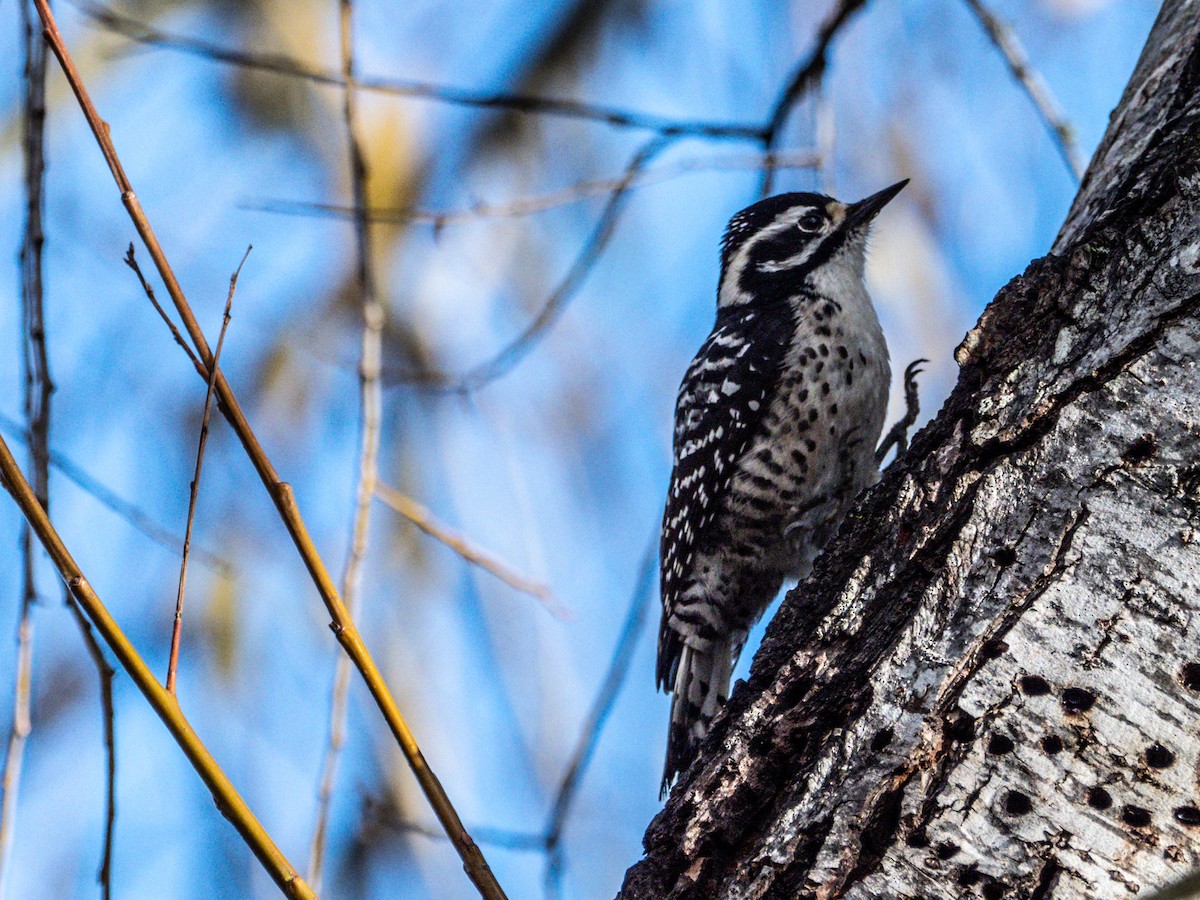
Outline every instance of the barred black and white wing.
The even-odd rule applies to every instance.
[[[712,555],[724,538],[723,503],[744,454],[760,426],[780,371],[792,332],[791,316],[767,316],[755,311],[731,311],[723,315],[684,376],[677,402],[674,441],[674,467],[664,514],[660,552],[662,616],[659,639],[657,677],[658,687],[674,693],[667,759],[668,778],[688,761],[714,707],[717,692],[723,701],[734,652],[727,633],[716,621],[722,608],[735,599],[715,595],[705,579],[714,578]]]

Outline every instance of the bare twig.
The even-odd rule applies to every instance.
[[[341,71],[344,84],[342,91],[342,115],[348,157],[356,247],[356,272],[363,320],[359,366],[360,400],[359,456],[355,506],[352,519],[350,547],[342,579],[342,594],[351,618],[357,620],[359,613],[362,572],[367,552],[372,498],[378,479],[378,463],[382,395],[380,379],[384,309],[376,293],[370,230],[366,215],[369,171],[359,132],[355,89],[356,75],[353,30],[353,0],[338,0]],[[315,889],[320,890],[327,842],[328,823],[341,749],[344,745],[351,669],[348,656],[338,655],[330,704],[329,732],[318,790],[317,818],[310,847],[308,876]]]
[[[561,98],[536,97],[458,88],[415,80],[360,76],[352,81],[359,90],[476,108],[494,109],[590,121],[614,127],[650,131],[661,135],[694,136],[716,139],[761,140],[761,128],[753,124],[680,119]],[[138,43],[170,49],[194,56],[240,67],[275,73],[335,87],[346,87],[348,80],[344,75],[322,69],[283,54],[246,52],[227,48],[199,39],[171,34],[93,3],[81,2],[75,4],[97,23]]]
[[[366,796],[362,802],[363,818],[369,826],[382,826],[399,833],[417,835],[435,841],[443,842],[447,840],[445,833],[435,827],[403,819],[398,814],[395,805]],[[542,834],[479,826],[472,829],[480,843],[500,847],[511,851],[545,853],[545,838]]]
[[[115,671],[105,657],[91,624],[73,595],[67,590],[68,606],[83,638],[86,648],[99,676],[103,735],[106,762],[105,781],[105,826],[101,862],[97,876],[103,899],[108,900],[111,896],[111,872],[116,810],[115,707],[113,697],[113,682]]]
[[[46,339],[43,267],[45,183],[46,48],[33,26],[33,11],[28,0],[21,0],[25,93],[22,118],[26,200],[24,234],[21,248],[24,409],[27,427],[24,437],[30,452],[34,476],[34,494],[45,509],[48,505],[51,456],[49,445],[50,405],[54,388],[50,373]],[[22,591],[12,729],[4,768],[0,806],[0,895],[4,892],[3,877],[9,861],[24,748],[33,724],[30,715],[33,645],[33,607],[37,600],[33,535],[28,523],[21,524]],[[111,865],[115,818],[115,778],[114,709],[112,701],[112,670],[100,650],[91,629],[68,592],[67,600],[98,673],[106,760],[105,825],[98,879],[103,899],[111,897]]]
[[[227,329],[231,318],[231,309],[238,277],[252,248],[249,247],[231,278],[218,339],[208,379],[193,477],[189,491],[189,502],[183,543],[166,683],[168,693],[175,694],[176,677],[182,632],[183,610],[192,533],[208,436],[215,382]],[[136,270],[136,264],[132,263],[132,247],[128,258]]]
[[[27,600],[31,579],[28,567],[32,553],[25,550],[23,541],[22,548],[27,572],[23,575],[24,587],[17,636],[18,644],[13,706],[13,717],[0,789],[3,795],[2,808],[0,815],[0,838],[3,856],[0,860],[0,885],[4,885],[11,853],[17,797],[23,762],[25,745],[32,728],[30,715],[33,637],[32,602]]]
[[[463,861],[466,872],[482,895],[490,899],[504,896],[481,852],[469,835],[439,781],[430,768],[346,608],[308,532],[290,485],[282,480],[262,448],[224,374],[216,370],[216,389],[220,408],[238,436],[301,555],[331,617],[331,627],[339,642],[355,663],[421,787]],[[46,0],[34,0],[44,25],[46,38],[58,59],[116,182],[126,209],[157,268],[202,364],[203,376],[213,369],[213,354],[159,242],[122,167],[106,123],[99,116],[71,58]]]
[[[1013,29],[980,0],[966,0],[967,4],[980,22],[992,43],[1002,55],[1012,75],[1020,85],[1036,109],[1077,183],[1082,179],[1084,169],[1075,138],[1075,131],[1048,85],[1037,70],[1033,68],[1025,51]]]
[[[473,368],[453,386],[457,390],[467,392],[479,389],[510,371],[529,351],[533,345],[555,322],[583,284],[611,238],[629,195],[629,188],[640,170],[675,141],[676,136],[659,136],[649,140],[636,152],[627,167],[624,177],[611,194],[597,223],[566,274],[546,300],[537,315],[524,330],[491,358]]]
[[[381,501],[419,529],[450,548],[468,563],[483,569],[514,589],[538,599],[552,615],[561,620],[571,618],[571,611],[556,600],[549,587],[522,574],[487,551],[480,548],[469,539],[437,520],[427,507],[388,485],[379,482],[376,486],[376,495]]]
[[[820,81],[827,67],[830,47],[833,40],[847,20],[865,4],[866,0],[841,0],[819,29],[815,46],[807,58],[797,66],[788,82],[778,95],[762,130],[761,144],[768,154],[776,148],[789,115],[800,99]],[[774,167],[768,164],[764,171],[759,193],[764,197],[771,193],[775,172]]]
[[[429,225],[439,230],[447,226],[474,222],[482,219],[523,217],[610,194],[625,185],[630,190],[668,181],[692,173],[714,171],[760,170],[769,163],[777,169],[815,168],[821,165],[821,156],[811,150],[772,154],[769,159],[764,153],[691,157],[643,170],[626,185],[627,177],[587,180],[551,192],[494,203],[476,203],[464,208],[443,210],[414,208],[408,209],[379,209],[367,211],[369,222],[400,224],[414,223]],[[298,201],[268,200],[256,203],[243,204],[243,208],[287,215],[325,217],[352,220],[356,214],[352,206]]]
[[[177,551],[183,539],[181,535],[158,523],[142,510],[117,494],[87,473],[70,458],[50,447],[49,458],[51,466],[150,540],[173,552]],[[197,547],[192,550],[192,557],[209,568],[228,577],[232,577],[234,568],[231,562],[205,549]],[[8,432],[10,437],[24,444],[29,444],[23,428],[16,421],[0,412],[0,428]]]
[[[624,176],[610,196],[595,226],[564,277],[545,300],[536,316],[521,333],[488,359],[459,376],[438,372],[387,374],[386,379],[392,383],[418,384],[451,393],[471,393],[508,373],[556,321],[583,283],[602,253],[613,233],[629,193],[629,188],[643,167],[676,140],[676,136],[657,136],[644,143],[634,155],[627,167]]]
[[[45,339],[43,268],[44,148],[46,54],[44,44],[34,35],[32,13],[26,1],[20,2],[24,64],[23,133],[25,216],[20,262],[22,297],[22,363],[25,427],[33,470],[36,496],[44,506],[48,503],[48,456],[50,401],[53,390]],[[37,599],[33,534],[27,525],[22,525],[20,536],[22,580],[12,721],[0,790],[0,890],[4,887],[14,834],[14,826],[25,745],[32,728],[31,691],[34,627],[32,615]]]
[[[559,786],[546,830],[545,845],[547,856],[544,880],[548,897],[557,898],[561,893],[561,882],[566,868],[566,855],[562,840],[564,827],[582,778],[586,771],[613,706],[628,673],[638,639],[645,628],[649,607],[648,601],[655,581],[659,531],[656,527],[643,558],[622,628],[608,670],[590,710],[570,761]]]
[[[6,442],[0,436],[0,482],[11,495],[54,563],[71,593],[133,681],[159,716],[214,796],[218,808],[232,823],[286,896],[296,898],[311,898],[315,896],[265,831],[199,738],[180,709],[177,701],[158,681],[96,594],[68,551],[12,455]]]
[[[146,279],[137,262],[135,256],[134,246],[131,242],[123,261],[135,273],[146,295],[153,307],[169,330],[176,344],[181,347],[199,373],[208,381],[208,374],[207,370],[180,332],[169,315],[157,300],[153,288]]]

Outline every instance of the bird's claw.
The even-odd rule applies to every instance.
[[[930,363],[928,359],[920,358],[911,362],[904,370],[904,380],[906,411],[902,418],[896,422],[876,451],[877,462],[881,462],[891,448],[896,446],[897,456],[905,452],[908,446],[908,429],[915,423],[919,413],[919,395],[917,377],[925,371],[920,365]]]

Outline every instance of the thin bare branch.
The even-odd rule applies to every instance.
[[[44,148],[46,54],[44,45],[34,34],[32,12],[25,0],[21,0],[24,93],[22,116],[25,205],[23,237],[20,250],[22,342],[22,370],[25,428],[34,476],[34,490],[42,505],[48,504],[48,456],[50,403],[53,390],[45,338],[43,264]],[[15,829],[14,824],[26,741],[32,730],[31,707],[34,624],[32,615],[37,596],[33,534],[27,525],[21,525],[20,538],[22,577],[12,721],[0,790],[0,892],[4,890]]]
[[[866,0],[839,0],[838,4],[819,29],[815,46],[807,58],[797,66],[784,88],[780,91],[762,130],[761,142],[765,151],[769,153],[777,147],[784,125],[795,106],[822,78],[828,64],[830,46],[844,24],[865,4]],[[764,197],[771,193],[775,172],[774,168],[768,164],[764,171],[759,193]]]
[[[558,898],[561,894],[561,884],[566,865],[566,854],[562,839],[565,825],[579,787],[631,665],[636,644],[646,625],[650,605],[648,601],[654,587],[658,549],[658,530],[656,526],[643,558],[622,628],[605,677],[590,710],[570,761],[559,786],[546,830],[545,845],[547,855],[544,881],[548,898]]]
[[[980,0],[964,0],[983,27],[992,43],[1003,57],[1012,75],[1032,102],[1077,183],[1082,179],[1084,168],[1075,137],[1075,131],[1048,85],[1037,70],[1033,68],[1023,47],[1011,26],[991,10]]]
[[[44,508],[48,508],[51,455],[49,441],[51,402],[54,387],[50,373],[45,320],[45,296],[43,270],[45,184],[46,46],[34,28],[34,12],[28,0],[20,0],[25,90],[22,119],[26,208],[21,252],[24,409],[27,424],[23,434],[32,462],[35,495]],[[0,791],[0,895],[4,894],[4,880],[11,849],[24,747],[32,728],[31,709],[34,622],[32,615],[37,598],[33,535],[28,523],[21,524],[22,591],[14,697],[13,721]],[[85,618],[77,622],[98,674],[100,690],[106,761],[105,825],[98,879],[103,900],[111,897],[111,867],[115,814],[115,780],[114,709],[112,701],[112,670],[105,659]],[[79,610],[68,592],[67,603],[77,615]]]
[[[553,325],[582,285],[605,249],[621,216],[630,186],[641,170],[656,156],[678,139],[674,136],[656,136],[643,144],[630,161],[623,177],[611,194],[595,226],[565,275],[543,303],[538,313],[521,333],[488,359],[459,376],[440,372],[388,373],[385,377],[389,383],[420,385],[447,393],[468,393],[478,390],[509,372]]]
[[[427,507],[388,485],[379,482],[376,487],[376,496],[394,511],[425,533],[447,546],[468,563],[488,572],[515,590],[537,598],[555,618],[566,621],[572,617],[572,611],[557,600],[547,585],[522,574],[487,551],[480,548],[467,537],[438,521]]]
[[[366,213],[370,172],[360,137],[357,117],[356,70],[353,30],[354,10],[352,0],[338,0],[341,73],[344,83],[342,91],[342,114],[349,166],[356,251],[356,275],[363,321],[359,367],[360,396],[359,413],[359,454],[355,504],[352,519],[350,547],[342,579],[342,595],[351,618],[356,621],[359,615],[362,573],[367,553],[372,499],[377,484],[382,408],[381,368],[384,309],[376,293],[371,235]],[[327,844],[328,823],[341,749],[344,745],[351,669],[348,656],[338,655],[330,706],[329,732],[318,791],[317,819],[310,847],[308,877],[316,890],[320,890]]]
[[[715,139],[761,140],[762,128],[754,124],[674,118],[562,98],[537,97],[459,88],[409,79],[361,76],[353,80],[359,90],[475,108],[494,109],[589,121],[613,127],[649,131],[662,135],[693,136]],[[159,47],[226,64],[293,77],[324,85],[345,88],[348,82],[344,75],[316,67],[283,54],[253,53],[227,48],[204,40],[168,33],[94,3],[78,2],[77,6],[99,25],[141,44]]]
[[[183,536],[160,524],[135,505],[121,497],[89,474],[71,459],[51,447],[49,453],[50,466],[72,482],[150,540],[173,552],[177,551],[183,540]],[[230,561],[204,548],[197,547],[192,550],[193,558],[214,571],[231,578],[235,568]],[[0,412],[0,428],[7,432],[11,438],[27,445],[28,439],[21,425]]]
[[[0,879],[7,875],[15,828],[16,801],[20,784],[25,745],[32,728],[30,712],[31,694],[33,634],[32,603],[25,600],[30,586],[30,574],[23,574],[23,580],[25,585],[17,631],[17,662],[14,683],[13,715],[0,790],[3,794],[2,811],[0,815],[0,838],[3,856],[0,860]],[[25,550],[23,541],[22,547],[26,568],[32,555]],[[0,887],[7,881],[0,880]]]
[[[367,219],[373,223],[407,224],[412,223],[430,225],[437,231],[447,226],[474,222],[482,219],[522,217],[612,194],[626,183],[626,175],[614,178],[587,180],[550,192],[493,203],[476,203],[464,208],[444,210],[414,208],[406,209],[379,209],[367,211]],[[818,168],[821,164],[821,156],[811,150],[767,155],[763,153],[682,158],[664,165],[644,169],[626,185],[630,190],[664,182],[686,175],[700,172],[761,170],[768,163],[778,169]],[[300,201],[268,200],[241,205],[246,209],[289,215],[324,217],[353,220],[356,211],[350,206]]]
[[[231,822],[286,896],[306,899],[316,897],[275,844],[198,737],[173,696],[160,684],[92,588],[67,549],[12,455],[6,442],[0,436],[0,483],[10,494],[51,558],[71,593],[132,680],[164,723],[210,791],[221,813]]]
[[[627,167],[624,177],[611,194],[594,228],[562,280],[545,301],[538,314],[523,331],[490,359],[476,366],[451,387],[458,391],[471,393],[509,372],[529,351],[542,335],[552,327],[584,282],[605,249],[614,232],[629,194],[629,187],[641,169],[676,140],[674,136],[659,136],[648,141],[637,151]]]
[[[445,833],[435,827],[402,819],[398,815],[394,806],[366,797],[363,802],[363,816],[371,826],[382,826],[399,833],[416,835],[444,843],[447,839]],[[520,852],[545,853],[545,835],[476,825],[472,830],[480,843]]]
[[[183,611],[192,534],[210,422],[215,382],[227,329],[231,319],[231,309],[238,278],[252,247],[248,248],[231,278],[213,362],[208,379],[193,477],[189,491],[189,502],[183,543],[166,683],[166,690],[174,696],[182,631]],[[132,248],[129,255],[132,261]]]
[[[153,288],[146,279],[137,262],[133,243],[130,244],[123,261],[136,275],[146,295],[153,307],[169,330],[176,344],[182,348],[195,368],[208,380],[207,370],[180,332],[169,315],[157,300]]]
[[[23,764],[25,744],[32,730],[31,715],[31,693],[33,636],[32,603],[25,600],[28,595],[31,579],[28,568],[32,553],[25,550],[24,540],[21,546],[27,573],[23,574],[24,588],[17,634],[17,662],[14,683],[13,716],[0,790],[3,794],[2,811],[0,815],[0,839],[3,856],[0,860],[0,886],[4,885],[10,859],[15,827],[16,804]]]
[[[466,872],[481,894],[490,900],[504,896],[482,853],[469,835],[448,796],[428,764],[338,592],[308,532],[290,485],[282,480],[260,444],[224,374],[217,370],[215,377],[220,409],[232,426],[271,497],[326,606],[336,638],[355,663],[430,804],[463,861]],[[68,51],[47,0],[34,0],[43,23],[46,37],[67,78],[120,191],[123,204],[157,268],[201,362],[204,377],[214,368],[212,351],[121,164],[106,124],[97,112]]]
[[[39,501],[45,503],[48,498],[50,405],[54,387],[50,373],[46,338],[45,297],[43,271],[45,185],[46,53],[44,44],[34,30],[33,11],[26,2],[20,2],[24,42],[24,72],[25,94],[23,108],[24,185],[26,197],[24,230],[20,254],[22,303],[24,410],[28,430],[29,448],[34,465],[34,484]],[[24,599],[31,604],[36,598],[30,584]],[[23,544],[30,545],[31,537],[27,532]]]
[[[102,724],[106,763],[105,772],[105,826],[101,862],[97,875],[103,900],[110,900],[112,862],[116,809],[115,707],[113,697],[113,682],[115,671],[105,657],[91,624],[74,596],[66,590],[67,604],[76,622],[99,678]]]

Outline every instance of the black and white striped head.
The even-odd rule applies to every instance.
[[[846,278],[862,279],[867,234],[873,217],[908,183],[907,179],[857,202],[845,204],[825,195],[805,192],[780,194],[755,203],[735,215],[730,221],[723,240],[718,309],[771,303],[794,295],[798,286],[806,285],[823,293],[822,283],[835,284]]]

